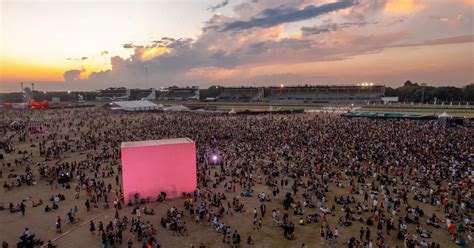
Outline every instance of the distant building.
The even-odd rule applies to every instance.
[[[381,99],[384,105],[385,104],[395,103],[399,101],[399,97],[381,97]]]
[[[220,90],[219,94],[217,95],[216,100],[220,101],[237,102],[249,102],[262,101],[263,97],[263,92],[264,94],[263,88],[251,87],[221,87]]]
[[[385,86],[365,83],[364,84],[347,86],[339,85],[325,85],[284,86],[284,85],[269,87],[230,87],[214,86],[208,89],[203,95],[206,98],[202,101],[236,102],[302,103],[310,103],[323,104],[330,103],[334,104],[367,103],[382,103],[385,92]],[[159,90],[151,89],[141,89],[109,88],[101,91],[96,95],[96,100],[101,101],[153,100],[166,101],[198,101],[200,98],[200,92],[199,87],[195,86],[189,87],[174,87],[164,88]],[[395,101],[395,98],[384,98],[387,101]]]
[[[159,94],[157,97],[158,100],[171,101],[184,101],[195,100],[199,100],[199,87],[195,86],[191,86],[193,87],[184,87],[186,88],[178,87],[171,87],[164,89],[160,90]]]
[[[130,91],[130,95],[129,100],[156,100],[156,90],[152,88],[150,89],[131,89]]]
[[[269,87],[265,88],[264,99],[265,102],[305,103],[371,103],[375,102],[380,103],[385,91],[385,86],[369,84],[363,84],[365,85],[341,86],[337,85],[333,86],[322,86],[318,85],[310,86],[291,86]]]
[[[117,88],[108,88],[100,91],[96,98],[97,101],[125,101],[129,99],[131,94],[131,90],[124,87],[121,87]]]

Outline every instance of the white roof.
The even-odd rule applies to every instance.
[[[140,141],[124,142],[120,143],[122,148],[141,147],[148,146],[169,145],[177,144],[190,143],[194,143],[194,141],[188,138],[174,138],[172,139],[168,139],[152,140]]]
[[[154,109],[158,107],[158,105],[147,100],[140,100],[136,101],[117,101],[112,103],[126,110],[127,109]]]
[[[446,118],[452,117],[450,115],[445,112],[444,112],[437,117],[448,117]]]
[[[182,105],[174,105],[172,106],[162,108],[164,109],[164,111],[187,111],[191,110],[187,107]]]

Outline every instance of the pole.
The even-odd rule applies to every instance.
[[[422,83],[421,85],[422,89],[421,102],[422,104],[424,101],[425,89],[426,83]]]
[[[146,89],[148,89],[148,83],[147,68],[149,67],[145,66],[145,70],[146,82]]]

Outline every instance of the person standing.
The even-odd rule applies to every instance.
[[[95,225],[93,221],[90,221],[90,229],[89,229],[91,233],[91,235],[95,234],[95,229],[96,231]]]
[[[56,232],[60,234],[62,233],[61,224],[61,218],[58,216],[57,216],[55,224],[56,224]]]
[[[140,208],[138,206],[136,209],[136,216],[139,220],[141,216]]]
[[[90,203],[88,198],[85,203],[86,209],[88,213],[90,210]]]
[[[102,222],[100,220],[99,225],[98,229],[99,227],[98,231],[99,229],[99,234],[100,236],[103,232],[104,234],[104,227]]]
[[[263,218],[265,216],[266,210],[266,205],[263,203],[261,203],[260,208],[262,216]]]
[[[26,207],[24,203],[23,204],[23,200],[20,205],[20,210],[22,214],[23,217],[25,215]]]
[[[78,221],[80,217],[79,208],[76,206],[74,206],[73,211],[74,216],[73,214],[73,216],[76,222],[77,221]]]
[[[320,228],[321,243],[322,244],[324,243],[325,237],[326,236],[325,233],[325,229],[323,224]]]

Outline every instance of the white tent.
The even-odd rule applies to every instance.
[[[437,117],[439,118],[450,118],[451,116],[445,112],[444,112]]]
[[[188,107],[181,105],[172,105],[174,106],[164,107],[163,109],[164,111],[179,112],[189,111],[190,109]]]
[[[438,122],[439,124],[444,126],[445,125],[446,125],[449,118],[451,118],[451,116],[445,112],[444,112],[438,116]]]
[[[114,105],[119,107],[114,109],[119,109],[127,111],[139,111],[156,110],[159,106],[147,100],[140,100],[138,101],[119,101],[113,102],[113,106]]]

